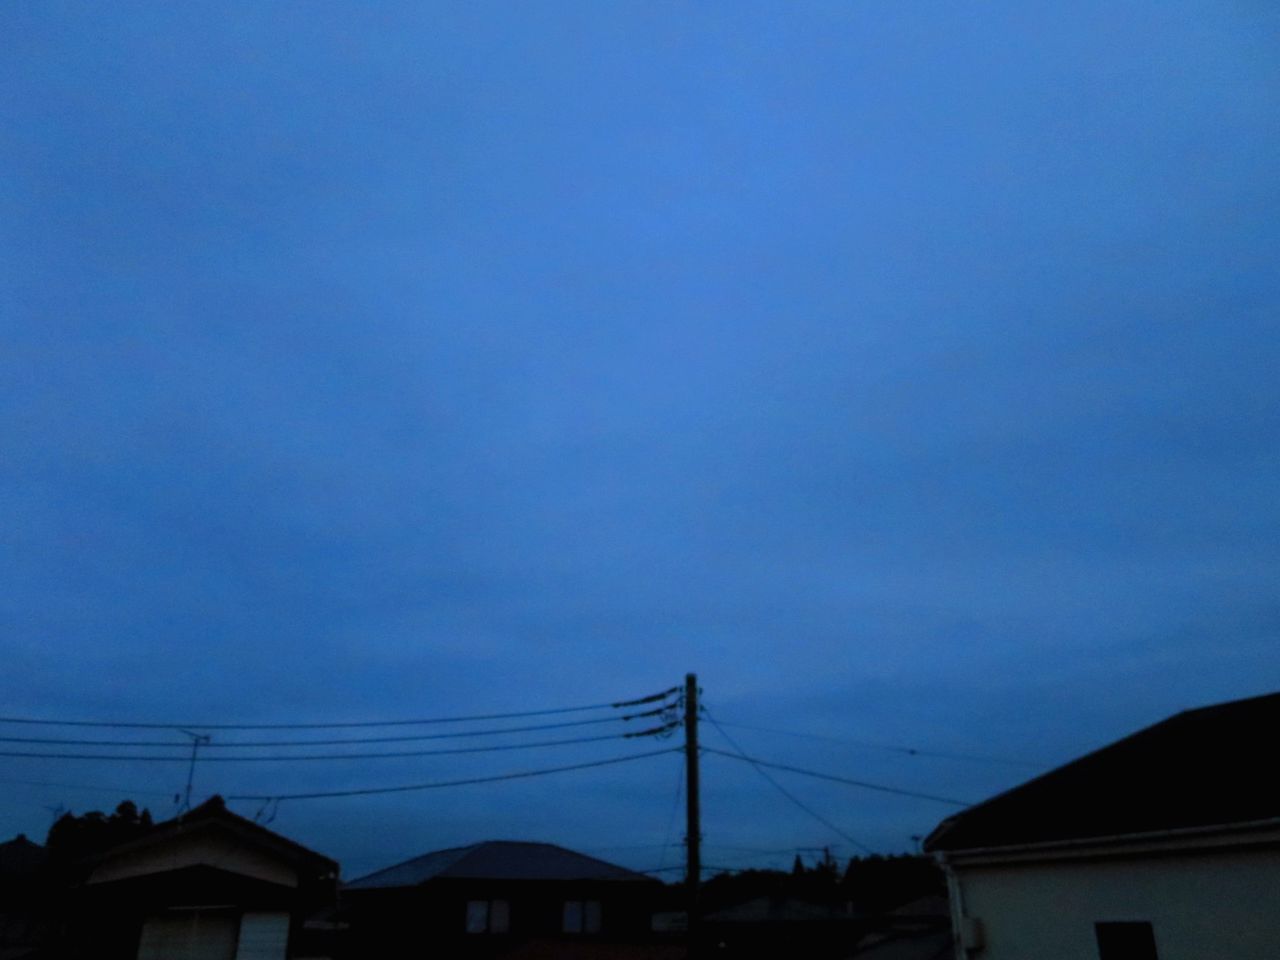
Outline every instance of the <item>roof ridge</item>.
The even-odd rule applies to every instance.
[[[1156,764],[1153,770],[1164,770],[1172,764],[1171,751],[1194,751],[1201,763],[1222,764],[1230,743],[1239,738],[1239,728],[1251,726],[1280,712],[1280,691],[1202,706],[1174,713],[1013,786],[942,820],[928,836],[923,847],[928,851],[1007,845],[1009,839],[977,843],[974,835],[1013,836],[1009,826],[997,830],[989,824],[995,809],[1006,819],[1012,813],[1024,818],[1037,809],[1043,814],[1061,804],[1056,795],[1066,790],[1127,780],[1122,766],[1137,759]],[[1156,819],[1205,818],[1211,810],[1224,808],[1203,798],[1183,801],[1182,812],[1158,814]],[[1108,815],[1095,813],[1082,816],[1068,815],[1067,820],[1076,822],[1074,829],[1099,830]],[[1123,805],[1109,804],[1116,809],[1109,816],[1132,819],[1134,812]],[[1255,815],[1257,804],[1233,807],[1237,815]],[[1210,749],[1219,740],[1223,741],[1219,749]],[[1160,829],[1170,828],[1162,819]]]
[[[493,879],[631,879],[648,881],[652,878],[626,867],[551,842],[530,840],[487,840],[464,846],[430,851],[348,881],[347,888],[372,888],[388,886],[416,886],[431,879],[487,877]]]
[[[166,835],[208,823],[216,825],[220,821],[225,825],[255,833],[269,842],[279,844],[307,856],[323,860],[338,867],[336,860],[270,828],[230,809],[220,795],[215,794],[203,802],[171,818],[154,823],[151,828],[140,835],[122,844],[118,844],[103,853],[108,853],[117,849],[160,842]]]
[[[1226,708],[1236,708],[1252,702],[1262,701],[1272,699],[1280,699],[1280,691],[1275,691],[1268,693],[1260,694],[1193,707],[1184,708],[1166,718],[1167,721],[1182,717],[1207,712],[1212,712]]]
[[[455,851],[470,851],[482,844],[469,844],[455,847],[448,847],[419,854],[386,866],[347,881],[347,885],[367,880],[389,871],[400,868],[429,857],[437,856]]]

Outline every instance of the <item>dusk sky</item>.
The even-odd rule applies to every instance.
[[[481,715],[597,704],[665,690],[697,671],[708,711],[749,755],[820,772],[973,802],[1181,709],[1280,689],[1280,7],[1271,2],[812,2],[266,3],[6,3],[0,13],[0,709],[7,718],[214,724],[331,723]],[[348,878],[433,849],[490,839],[549,840],[642,870],[680,864],[682,756],[670,754],[556,776],[400,794],[280,802],[270,827],[339,860]],[[957,807],[772,771],[812,817],[737,758],[703,757],[705,863],[788,867],[797,847],[902,852]],[[169,753],[175,762],[0,757],[0,840],[22,831],[41,841],[59,805],[81,812],[132,798],[169,817],[187,776],[182,732],[0,724],[3,737],[173,741],[173,750],[0,743],[3,752]],[[460,755],[286,763],[200,761],[192,797],[344,790],[498,775],[680,746],[680,736]],[[510,736],[503,743],[600,736],[623,728],[608,723]],[[319,732],[211,732],[217,741],[317,737]],[[704,745],[736,751],[705,723]],[[400,750],[476,744],[429,740]]]

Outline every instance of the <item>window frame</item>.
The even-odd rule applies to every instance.
[[[602,902],[596,898],[573,898],[562,901],[562,933],[580,936],[591,936],[601,934],[603,926],[603,911]],[[571,923],[571,917],[575,922]]]
[[[466,900],[464,916],[464,928],[467,934],[473,936],[506,934],[510,932],[510,901],[505,898],[475,898]],[[483,925],[472,922],[482,916]]]

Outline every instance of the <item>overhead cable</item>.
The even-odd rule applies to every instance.
[[[685,763],[678,764],[677,781],[660,855],[660,863],[665,864],[668,849],[673,846],[672,837],[674,832],[677,814],[684,787]]]
[[[774,734],[884,750],[914,756],[999,764],[1035,769],[1043,768],[1043,764],[1025,760],[993,756],[989,755],[952,752],[843,737],[835,737],[826,735],[800,732],[726,721],[721,720],[721,726]]]
[[[144,795],[170,797],[174,795],[174,791],[167,791],[147,790],[114,786],[85,784],[19,779],[0,779],[0,784],[33,786],[119,794],[123,796]]]
[[[665,725],[644,731],[513,744],[370,753],[335,753],[290,755],[286,754],[237,756],[217,755],[200,757],[200,762],[285,762],[382,759],[483,753],[568,745],[660,735],[674,729],[674,725]],[[12,757],[45,759],[190,763],[190,755],[45,753],[14,751],[0,751],[0,757]],[[184,749],[177,745],[168,745],[176,749]]]
[[[680,751],[679,746],[602,760],[563,766],[484,777],[397,786],[291,794],[229,794],[227,800],[295,800],[333,798],[406,792],[488,783],[541,776],[624,763]]]
[[[741,752],[736,753],[708,747],[704,747],[702,751],[744,761],[754,766],[787,771],[807,776],[871,790],[943,803],[962,807],[972,805],[972,801],[968,801],[853,779],[768,761],[748,756]]]
[[[201,745],[202,749],[219,748],[298,747],[407,742],[478,737],[614,723],[661,714],[663,709],[635,714],[551,723],[444,733],[420,734],[379,737],[367,737],[323,739],[251,741],[213,741]],[[168,747],[179,746],[172,741],[136,740],[102,740],[0,736],[0,742],[69,746]]]
[[[856,847],[869,855],[874,851],[799,799],[764,770],[763,766],[745,755],[737,744],[720,726],[710,714],[704,711],[704,715],[726,741],[737,750],[737,755],[705,747],[701,749],[706,752],[735,757],[749,762],[764,779],[794,804],[813,818]]]
[[[154,722],[136,722],[89,720],[61,720],[25,717],[0,717],[0,724],[13,724],[130,729],[169,729],[190,728],[204,730],[326,729],[345,729],[408,726],[469,722],[542,716],[611,709],[656,702],[670,696],[677,688],[631,700],[615,701],[578,706],[526,711],[415,719],[310,723],[209,724],[188,721]]]

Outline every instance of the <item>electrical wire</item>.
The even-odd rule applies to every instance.
[[[762,777],[799,808],[859,849],[868,854],[873,853],[872,849],[855,838],[800,800],[763,769],[763,765],[746,756],[729,734],[725,732],[712,716],[703,709],[703,714],[719,733],[739,753],[733,754],[709,748],[701,748],[706,752],[735,757],[749,762]]]
[[[101,792],[106,793],[116,793],[126,796],[138,795],[159,796],[170,798],[174,795],[174,791],[167,791],[145,790],[111,786],[18,779],[0,779],[0,784],[15,785],[21,785]]]
[[[619,734],[540,741],[527,743],[423,750],[368,753],[338,753],[291,755],[223,756],[199,757],[200,762],[285,762],[382,759],[484,753],[598,742],[660,735],[672,729],[672,724],[648,730]],[[41,753],[14,751],[0,751],[0,757],[11,757],[45,759],[191,763],[191,754],[169,756],[146,754],[129,755],[111,754]],[[176,744],[171,746],[175,749],[186,749]]]
[[[677,686],[639,698],[571,707],[465,716],[373,721],[314,723],[209,724],[189,722],[135,722],[88,720],[52,720],[44,718],[16,717],[0,717],[0,724],[15,724],[128,729],[168,729],[193,728],[205,730],[326,729],[349,729],[457,723],[542,716],[637,706],[658,702],[679,691]]]
[[[228,794],[226,800],[273,800],[277,801],[334,798],[395,793],[480,784],[534,777],[624,763],[680,751],[679,746],[584,763],[484,777],[397,786],[291,794]]]
[[[999,764],[1035,769],[1042,769],[1044,764],[1023,760],[985,755],[950,752],[863,740],[800,732],[726,721],[721,721],[722,726],[808,739],[879,749],[914,756]]]
[[[244,741],[214,741],[200,744],[202,749],[221,748],[298,747],[408,742],[448,739],[457,739],[614,723],[661,714],[665,709],[657,709],[634,714],[543,724],[496,728],[474,731],[380,737],[294,740]],[[68,746],[171,747],[190,746],[167,741],[121,740],[101,740],[0,736],[0,742]]]
[[[685,766],[683,761],[678,767],[677,782],[659,859],[661,864],[665,864],[668,849],[673,845],[671,841],[679,805],[683,793]]]
[[[963,807],[972,805],[972,801],[968,801],[837,776],[820,772],[764,760],[746,755],[740,751],[736,753],[705,747],[703,751],[744,761],[758,768],[763,767],[781,770],[830,781],[891,794],[933,801]],[[708,719],[714,726],[715,721]]]

